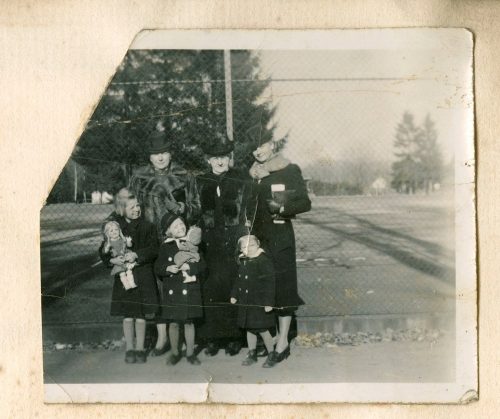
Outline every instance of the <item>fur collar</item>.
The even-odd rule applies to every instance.
[[[267,161],[263,163],[254,162],[252,166],[249,171],[250,175],[253,179],[259,180],[265,177],[269,176],[270,173],[281,170],[288,166],[291,162],[280,154],[276,154]]]

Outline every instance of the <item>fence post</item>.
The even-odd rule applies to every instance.
[[[230,50],[224,50],[224,60],[225,82],[225,91],[226,113],[226,127],[228,139],[233,142],[233,132],[232,97],[232,90],[231,63]]]

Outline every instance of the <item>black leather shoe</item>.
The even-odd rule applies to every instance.
[[[201,363],[197,356],[193,354],[194,355],[187,356],[186,358],[189,363],[193,365],[200,365]]]
[[[219,349],[219,347],[216,343],[212,342],[211,342],[207,344],[207,346],[204,351],[207,356],[214,356],[218,353]]]
[[[244,366],[247,366],[257,363],[257,357],[256,350],[250,350],[247,355],[247,356],[244,361],[243,359],[242,365]]]
[[[257,347],[256,352],[258,357],[267,357],[269,354],[265,346],[261,347]]]
[[[275,366],[278,362],[277,359],[277,355],[275,351],[274,351],[270,353],[269,354],[266,360],[263,364],[262,367],[265,368],[271,368]]]
[[[136,352],[133,350],[127,350],[125,356],[125,362],[130,364],[132,363],[136,363]]]
[[[136,363],[146,363],[147,356],[146,358],[146,353],[143,349],[142,351],[137,351],[135,352],[136,358]]]
[[[228,344],[225,349],[225,353],[231,356],[233,356],[237,355],[240,351],[242,347],[242,345],[241,343],[237,341],[233,341]]]
[[[278,363],[281,362],[289,357],[290,353],[290,346],[288,345],[282,352],[278,353],[276,353],[276,360]]]
[[[169,342],[166,342],[164,346],[160,349],[156,348],[152,349],[150,354],[152,357],[156,357],[160,356],[164,354],[170,350],[170,346]]]
[[[167,358],[166,364],[169,365],[175,365],[181,360],[182,356],[179,352],[178,354],[170,354]]]

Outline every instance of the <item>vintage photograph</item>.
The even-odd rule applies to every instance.
[[[41,295],[45,401],[54,403],[89,402],[216,402],[241,403],[352,402],[460,402],[477,393],[476,292],[474,190],[474,129],[472,35],[465,29],[415,29],[303,31],[144,31],[139,33],[110,80],[77,142],[55,183],[40,214]]]

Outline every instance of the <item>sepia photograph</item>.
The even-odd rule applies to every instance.
[[[311,31],[149,30],[139,32],[96,105],[79,139],[67,139],[76,144],[40,212],[41,299],[45,401],[49,403],[200,403],[205,402],[246,403],[353,402],[454,403],[477,398],[476,276],[473,66],[471,33],[464,29],[413,28]]]

